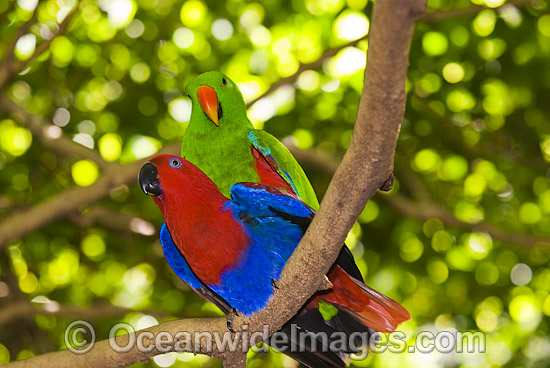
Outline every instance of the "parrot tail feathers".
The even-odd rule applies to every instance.
[[[399,324],[410,319],[411,317],[408,311],[398,303],[364,284],[364,283],[347,274],[340,266],[334,265],[328,275],[330,280],[334,286],[331,292],[320,296],[323,300],[333,305],[343,312],[347,312],[351,316],[357,321],[366,327],[379,332],[394,332]]]

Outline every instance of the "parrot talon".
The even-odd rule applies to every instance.
[[[395,177],[393,173],[393,171],[388,178],[382,185],[380,188],[380,190],[386,192],[390,191],[393,187],[393,185]]]
[[[239,316],[239,315],[238,311],[234,308],[232,308],[232,312],[235,316]]]
[[[234,329],[232,327],[232,320],[233,319],[229,318],[227,320],[227,327],[230,332],[235,333]]]
[[[271,278],[271,282],[272,286],[276,289],[279,289],[279,287],[276,282],[276,280],[272,279]]]

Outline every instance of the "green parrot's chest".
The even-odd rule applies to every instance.
[[[182,143],[182,157],[188,160],[195,165],[209,177],[226,197],[230,197],[230,189],[233,184],[240,182],[256,182],[260,179],[254,168],[254,158],[251,152],[251,144],[246,134],[243,134],[245,139],[226,137],[220,134],[211,139],[203,137],[194,137],[186,135]]]

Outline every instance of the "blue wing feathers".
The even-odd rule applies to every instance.
[[[267,187],[255,184],[243,183],[238,183],[231,187],[230,192],[233,199],[233,205],[252,216],[256,217],[269,216],[273,216],[277,215],[273,211],[268,208],[272,207],[281,212],[294,216],[305,217],[312,215],[313,211],[305,204],[301,201],[293,197],[282,192],[274,193],[266,189]]]
[[[164,223],[161,228],[160,235],[160,239],[164,254],[169,264],[176,274],[190,286],[195,289],[197,289],[205,285],[196,277],[186,260],[175,245],[166,223]]]
[[[258,184],[238,183],[231,188],[232,199],[225,207],[232,210],[237,221],[241,221],[251,241],[240,263],[222,274],[220,283],[208,286],[244,314],[249,315],[262,309],[273,294],[272,279],[279,280],[281,272],[287,260],[295,249],[301,239],[304,230],[299,226],[288,221],[282,214],[294,217],[310,217],[313,211],[297,198],[282,193],[275,193]],[[243,222],[242,218],[253,219]]]

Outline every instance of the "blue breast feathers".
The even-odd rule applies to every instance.
[[[198,289],[204,286],[202,282],[198,279],[190,268],[188,263],[174,243],[166,223],[164,223],[161,228],[160,235],[160,239],[164,254],[169,264],[176,274],[190,286],[195,289]]]
[[[273,288],[271,280],[279,280],[282,269],[301,239],[305,228],[298,223],[311,221],[312,211],[298,199],[288,196],[283,193],[273,193],[260,184],[248,183],[238,183],[231,188],[232,201],[228,201],[226,208],[231,209],[236,220],[240,222],[251,240],[239,264],[221,274],[221,281],[214,285],[207,286],[227,301],[230,305],[246,315],[254,313],[262,309],[273,294]]]

